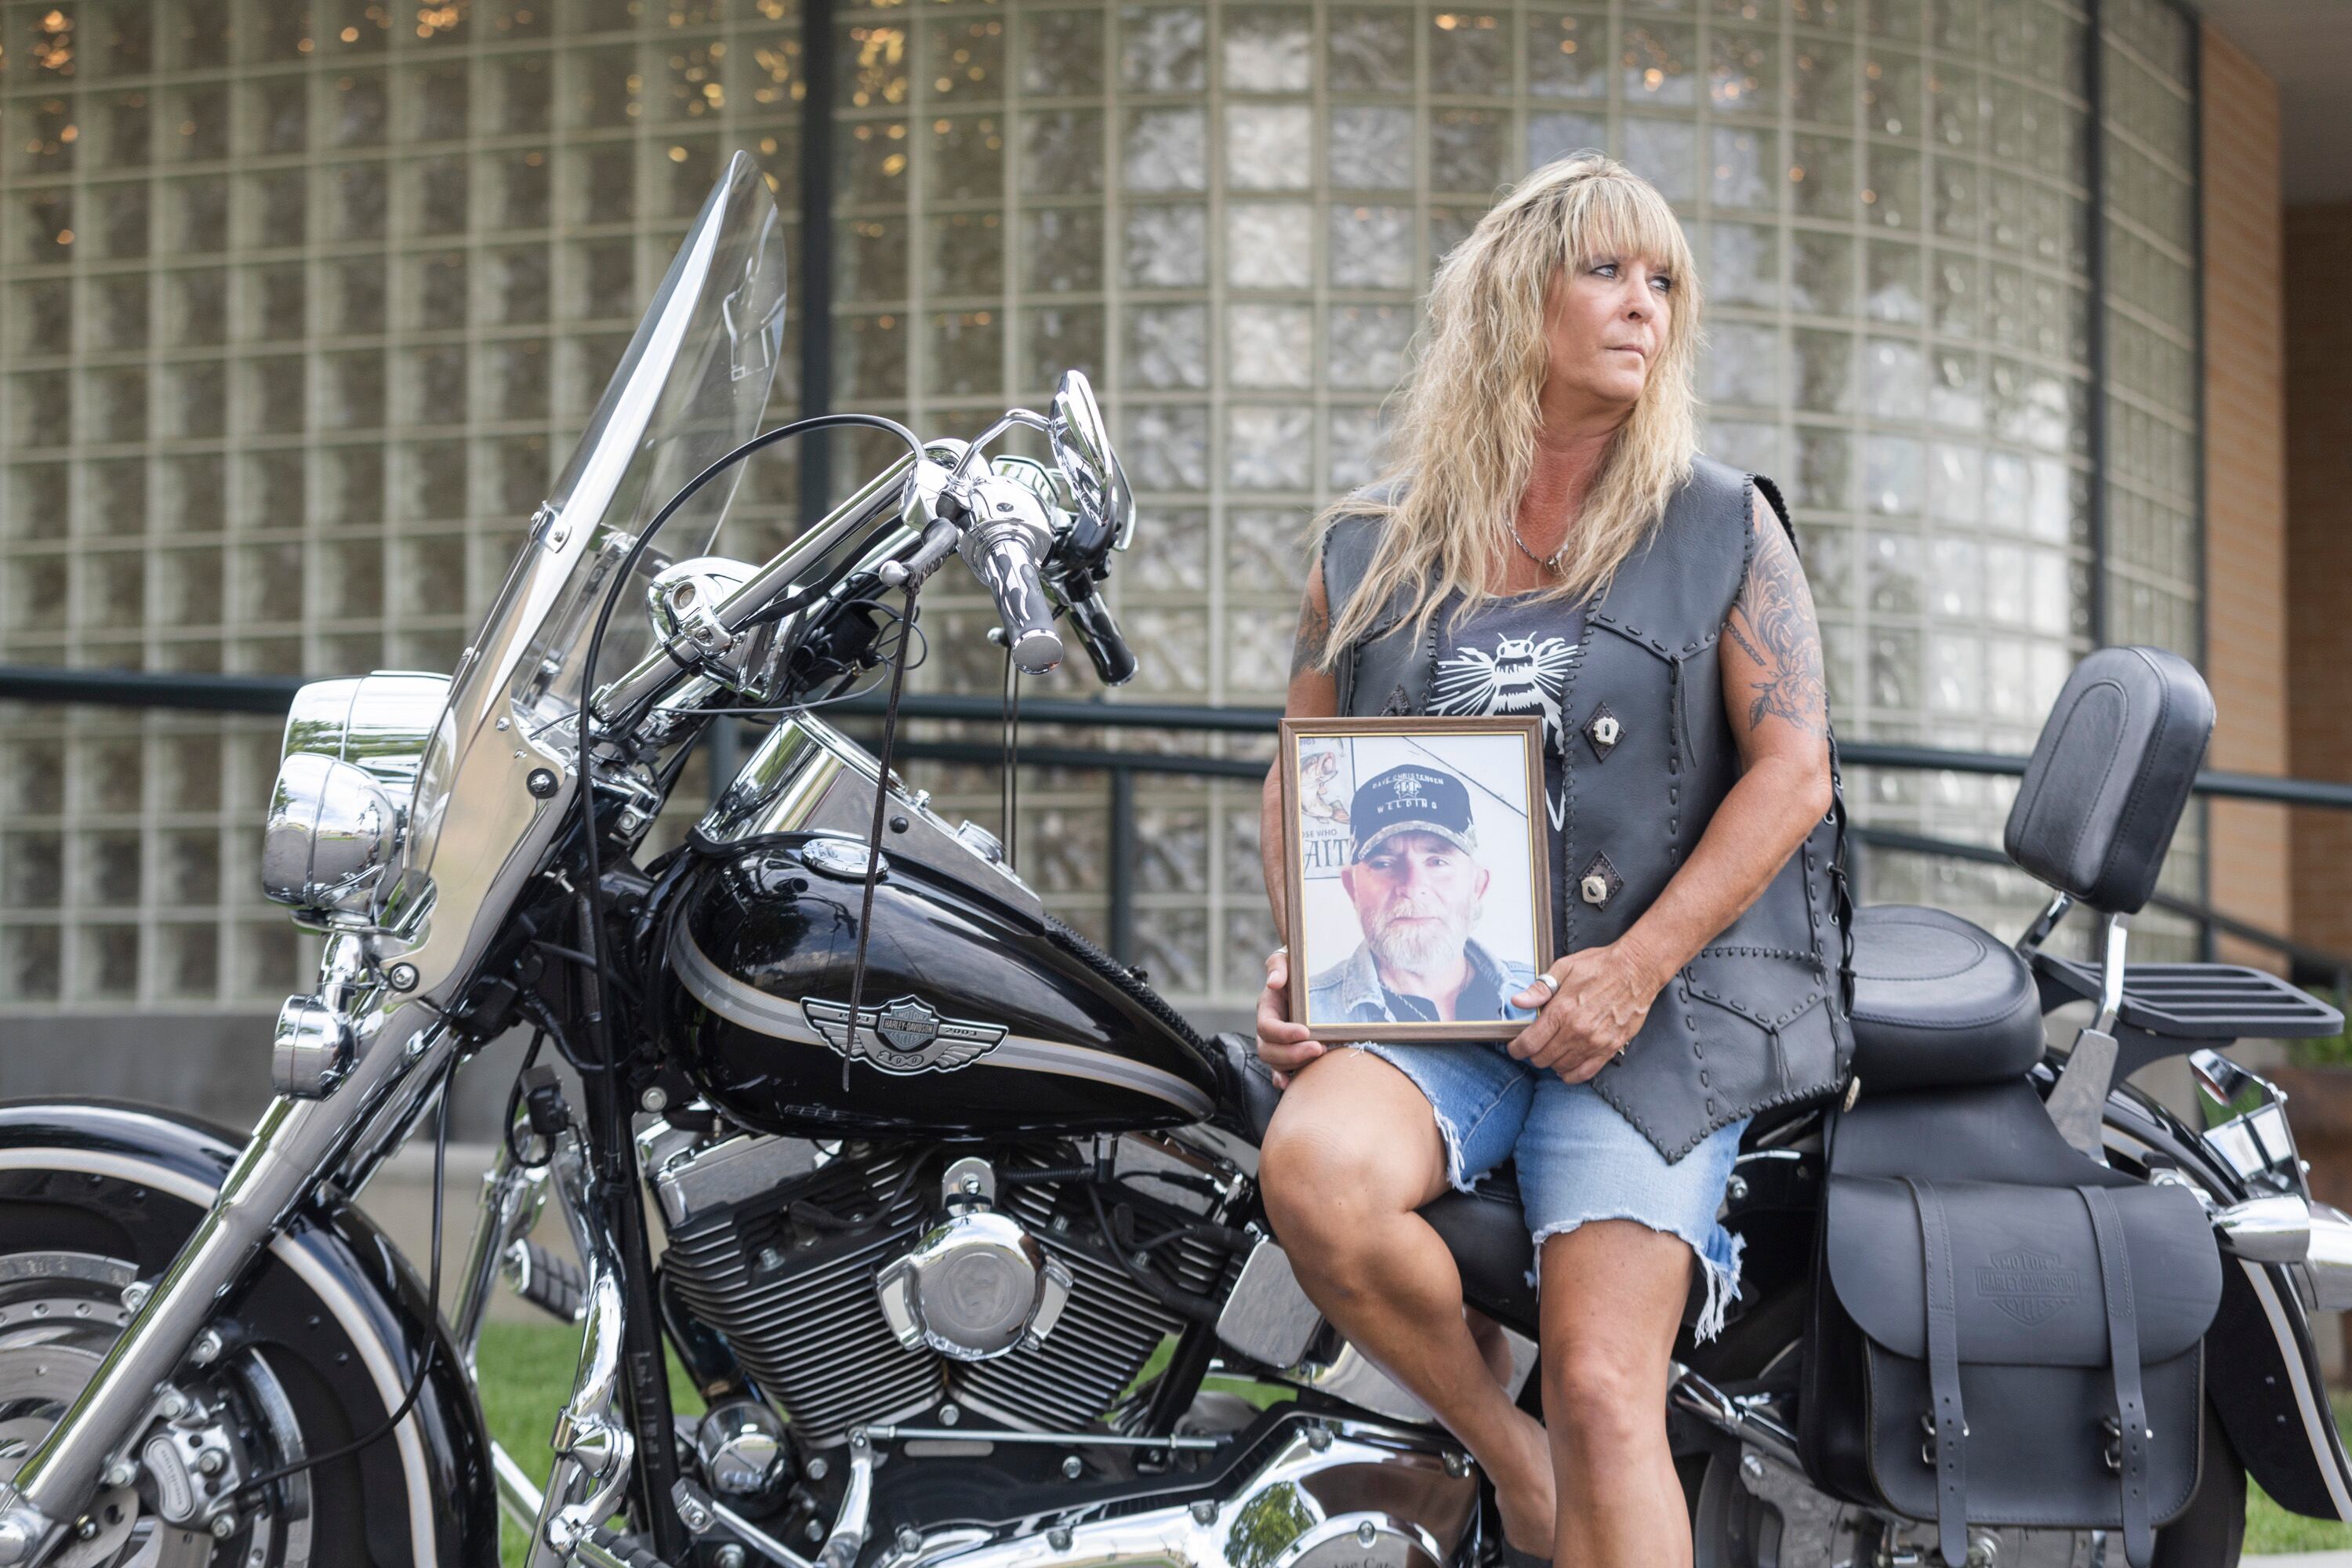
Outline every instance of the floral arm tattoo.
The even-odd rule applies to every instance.
[[[1328,609],[1318,604],[1311,591],[1303,601],[1291,669],[1294,678],[1315,669],[1320,666],[1328,642],[1331,623]]]
[[[1757,666],[1748,718],[1751,728],[1776,715],[1808,734],[1827,735],[1828,721],[1821,637],[1811,597],[1790,542],[1777,519],[1767,512],[1752,521],[1759,535],[1748,574],[1724,628]]]

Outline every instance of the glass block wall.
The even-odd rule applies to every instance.
[[[2163,647],[2201,662],[2203,653],[2199,247],[2195,88],[2197,26],[2165,0],[2102,0],[2103,204],[2105,222],[2105,640]],[[2161,890],[2200,902],[2204,896],[2204,809],[2200,802],[2185,816],[2160,881]],[[2192,926],[2182,918],[2152,911],[2142,921],[2147,951],[2182,959],[2197,957]]]
[[[1144,514],[1114,595],[1143,662],[1136,700],[1255,705],[1280,700],[1311,514],[1369,473],[1430,269],[1511,177],[1559,153],[1602,146],[1659,182],[1690,225],[1711,299],[1708,447],[1781,477],[1796,509],[1824,619],[1840,727],[1853,736],[2021,751],[2092,626],[2097,577],[2115,635],[2193,645],[2195,366],[2189,33],[2165,0],[2105,0],[2105,215],[2094,214],[2088,20],[2059,0],[1638,0],[1208,5],[933,0],[837,10],[833,357],[836,402],[959,435],[1081,365],[1103,390]],[[514,0],[417,7],[286,0],[6,5],[0,102],[0,659],[326,674],[448,663],[719,159],[739,145],[761,155],[793,211],[801,45],[785,0]],[[256,827],[275,742],[268,723],[21,709],[0,719],[0,1007],[252,1006],[292,984],[301,952],[252,887]],[[1259,884],[1255,786],[1149,776],[1139,786],[1137,957],[1180,1005],[1246,1003],[1271,940]],[[1104,935],[1111,826],[1102,775],[1041,772],[1024,781],[1023,867],[1073,922]],[[1869,821],[1990,843],[2007,797],[1992,780],[1886,773],[1849,783]],[[2020,877],[1885,854],[1868,870],[1874,898],[1927,898],[2001,922],[2032,897]],[[932,689],[995,690],[980,598],[951,570],[926,603]],[[2094,567],[2094,223],[2106,252],[2107,569]],[[790,462],[760,469],[732,552],[761,555],[782,531]],[[994,820],[993,778],[933,766],[921,779],[983,823]],[[1037,739],[1249,752],[1243,742],[1038,731]],[[1029,687],[1059,697],[1094,690],[1082,671]],[[835,480],[880,452],[844,439]]]
[[[1403,368],[1418,289],[1496,188],[1540,160],[1601,146],[1656,181],[1686,217],[1714,305],[1706,383],[1710,450],[1784,479],[1825,617],[1834,703],[1849,736],[2022,752],[2093,628],[2090,41],[2084,12],[2049,0],[1618,0],[1612,4],[1062,6],[1019,1],[856,12],[847,30],[845,298],[840,322],[847,395],[931,417],[1042,396],[1059,364],[1082,363],[1103,384],[1143,501],[1143,540],[1116,594],[1145,662],[1137,694],[1160,700],[1278,703],[1311,513],[1372,470],[1381,401]],[[1244,999],[1272,940],[1257,875],[1255,791],[1172,781],[1146,786],[1137,957],[1187,1001]],[[1034,798],[1030,868],[1076,921],[1099,931],[1108,828],[1098,779]],[[1993,843],[2011,790],[2002,780],[1889,772],[1852,781],[1865,820],[1941,837]],[[2012,925],[2037,899],[2026,878],[1997,869],[1884,853],[1868,868],[1873,899],[1927,899]],[[2186,353],[2144,368],[2147,395],[2193,436],[2193,333]],[[986,649],[959,639],[933,679],[986,691],[998,677]],[[2133,100],[2177,154],[2190,124],[2186,94]],[[2128,0],[2109,28],[2187,36],[2163,0]],[[2197,531],[2188,489],[2168,487],[2171,563]],[[2193,625],[2195,585],[2155,577]]]
[[[331,675],[381,667],[448,668],[728,151],[761,153],[791,214],[801,81],[797,9],[779,0],[647,6],[616,0],[392,5],[349,0],[92,0],[0,8],[0,660],[7,663]],[[26,707],[0,710],[0,1008],[236,1008],[269,1005],[305,978],[305,954],[279,910],[258,900],[256,855],[279,727],[269,721]],[[764,554],[793,484],[787,462],[761,470],[733,549]]]

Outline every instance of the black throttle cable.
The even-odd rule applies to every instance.
[[[442,1277],[445,1183],[450,1096],[457,1068],[454,1058],[442,1078],[436,1113],[433,1175],[434,1196],[431,1217],[431,1252],[425,1342],[404,1397],[383,1423],[362,1436],[333,1448],[268,1470],[243,1482],[236,1490],[240,1497],[312,1468],[345,1458],[363,1451],[395,1430],[415,1406],[436,1362],[439,1341],[437,1315]]]
[[[1018,802],[1018,745],[1021,667],[1015,662],[1008,637],[1002,707],[1003,749],[1001,792],[1001,838],[1004,863],[1008,868],[1017,866]]]
[[[582,948],[597,970],[604,964],[601,857],[594,804],[593,709],[595,671],[610,620],[640,561],[659,531],[692,496],[717,476],[761,450],[788,437],[829,428],[858,426],[885,430],[904,441],[917,464],[923,458],[922,440],[908,426],[878,416],[844,413],[812,416],[761,434],[718,458],[685,484],[651,518],[621,563],[592,631],[583,658],[576,724],[577,820],[581,835],[588,918],[583,923]],[[606,1016],[600,1007],[591,1022],[598,1068],[610,1081],[618,1076],[619,1058],[613,1047]]]

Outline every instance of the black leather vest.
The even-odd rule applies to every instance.
[[[1588,610],[1585,656],[1570,673],[1561,712],[1570,747],[1566,820],[1559,837],[1572,900],[1565,924],[1570,952],[1617,940],[1663,891],[1740,774],[1738,750],[1723,709],[1717,642],[1748,567],[1756,478],[1701,458],[1649,542],[1622,563],[1605,596]],[[1596,1089],[1670,1160],[1678,1160],[1717,1127],[1768,1108],[1830,1095],[1844,1087],[1853,1049],[1846,1015],[1842,801],[1811,833],[1756,902],[1668,983],[1628,1050],[1593,1079]],[[1352,716],[1423,712],[1435,634],[1415,636],[1402,593],[1364,638],[1342,651],[1336,668],[1339,712]],[[1327,592],[1336,612],[1363,580],[1384,521],[1366,515],[1341,519],[1326,537],[1322,561]]]

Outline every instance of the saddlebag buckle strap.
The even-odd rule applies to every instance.
[[[1927,1364],[1932,1402],[1930,1450],[1937,1472],[1938,1550],[1949,1568],[1964,1568],[1968,1561],[1966,1441],[1967,1432],[1961,1392],[1957,1307],[1952,1248],[1943,1199],[1931,1182],[1906,1177],[1918,1214],[1923,1247]]]
[[[2149,1444],[2153,1436],[2143,1391],[2137,1318],[2129,1258],[2121,1222],[2109,1192],[2104,1187],[2085,1185],[2076,1188],[2089,1215],[2100,1268],[2115,1386],[2125,1553],[2130,1568],[2148,1568],[2154,1552],[2149,1495]]]

